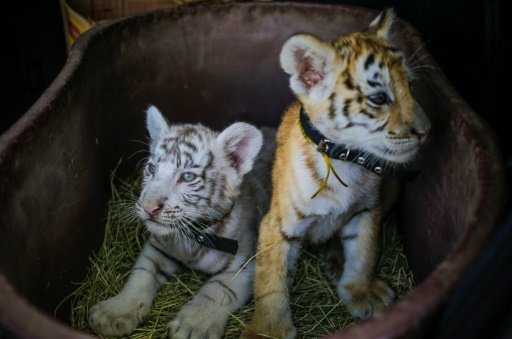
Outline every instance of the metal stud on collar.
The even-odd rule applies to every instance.
[[[365,161],[366,159],[363,157],[358,157],[357,162],[358,164],[362,165]]]
[[[339,155],[339,159],[343,161],[347,160],[348,157],[350,153],[350,150],[347,150],[346,153],[344,152]]]
[[[331,141],[327,139],[323,139],[318,143],[317,150],[317,151],[326,154],[329,150],[329,144],[328,146],[327,142],[331,142]]]

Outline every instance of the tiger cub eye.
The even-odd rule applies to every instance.
[[[156,170],[156,166],[154,164],[150,163],[149,162],[146,168],[148,174],[153,175],[155,174]]]
[[[381,106],[390,102],[388,95],[384,92],[378,92],[376,93],[368,96],[368,98],[369,100],[376,105]]]
[[[194,173],[190,172],[186,172],[182,174],[182,177],[181,177],[184,182],[190,182],[196,178],[196,175]]]

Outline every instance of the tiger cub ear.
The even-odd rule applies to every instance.
[[[164,135],[168,133],[169,129],[169,124],[163,116],[159,109],[152,105],[147,108],[146,113],[146,123],[147,129],[149,133],[150,139],[150,147],[152,152],[155,144],[164,137]]]
[[[259,153],[263,140],[261,131],[252,125],[245,123],[239,122],[231,125],[222,131],[217,138],[217,144],[219,149],[224,155],[231,167],[235,168],[240,175],[244,175],[252,169],[255,157]]]
[[[333,47],[328,43],[320,40],[312,35],[304,34],[300,34],[292,37],[286,41],[282,48],[280,55],[280,63],[285,72],[291,75],[290,80],[290,86],[294,93],[299,96],[304,95],[314,101],[322,101],[328,98],[333,91],[337,77],[342,65],[341,61]]]
[[[390,36],[391,27],[394,21],[396,16],[395,12],[392,8],[388,8],[381,12],[370,24],[366,33],[375,35],[380,38],[387,40],[389,40]]]

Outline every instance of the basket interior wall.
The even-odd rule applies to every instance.
[[[339,8],[267,6],[249,7],[240,15],[240,7],[221,6],[209,8],[185,7],[133,18],[104,27],[100,25],[80,38],[78,46],[72,51],[67,67],[52,86],[20,122],[2,138],[16,136],[16,144],[1,153],[0,164],[0,262],[3,272],[18,291],[36,305],[51,313],[59,301],[73,289],[71,282],[80,280],[85,274],[89,253],[98,248],[102,240],[109,174],[121,157],[125,159],[121,173],[132,173],[143,154],[135,152],[145,149],[146,135],[144,124],[144,110],[149,103],[157,105],[171,122],[200,122],[219,129],[234,121],[247,121],[260,125],[277,126],[284,108],[293,101],[286,76],[278,64],[280,48],[287,37],[297,32],[309,32],[326,39],[363,28],[376,13]],[[446,256],[461,233],[478,201],[479,185],[473,155],[464,152],[468,134],[456,135],[463,124],[454,120],[447,99],[439,95],[428,69],[418,79],[414,91],[433,123],[433,141],[426,146],[424,172],[406,189],[401,224],[406,237],[412,270],[422,279],[427,276]],[[407,29],[399,23],[395,43],[411,56],[420,46],[407,35]],[[450,174],[443,180],[438,179],[450,171],[458,171],[458,164],[466,165],[464,171]],[[30,126],[22,131],[16,129],[37,114]],[[454,158],[451,152],[460,152]]]

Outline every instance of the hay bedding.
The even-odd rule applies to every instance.
[[[118,293],[127,279],[130,270],[148,235],[143,226],[131,213],[128,205],[133,204],[137,196],[140,179],[124,181],[117,178],[113,174],[111,182],[112,195],[108,208],[104,243],[99,251],[90,258],[90,267],[86,278],[70,297],[72,310],[71,325],[82,331],[91,333],[87,321],[88,310],[95,304]],[[354,321],[324,275],[325,257],[321,247],[304,247],[297,263],[295,278],[291,288],[291,307],[294,321],[300,338],[315,338],[352,325]],[[155,298],[150,318],[133,333],[129,338],[163,338],[166,333],[166,324],[175,317],[181,306],[191,299],[209,276],[185,269],[163,286]],[[382,255],[377,268],[378,274],[388,282],[399,297],[403,297],[414,285],[414,279],[403,250],[401,238],[397,232],[394,220],[390,218],[384,223],[381,241]],[[252,300],[237,313],[231,316],[225,331],[225,338],[238,338],[241,331],[250,320],[254,309],[254,304]]]

